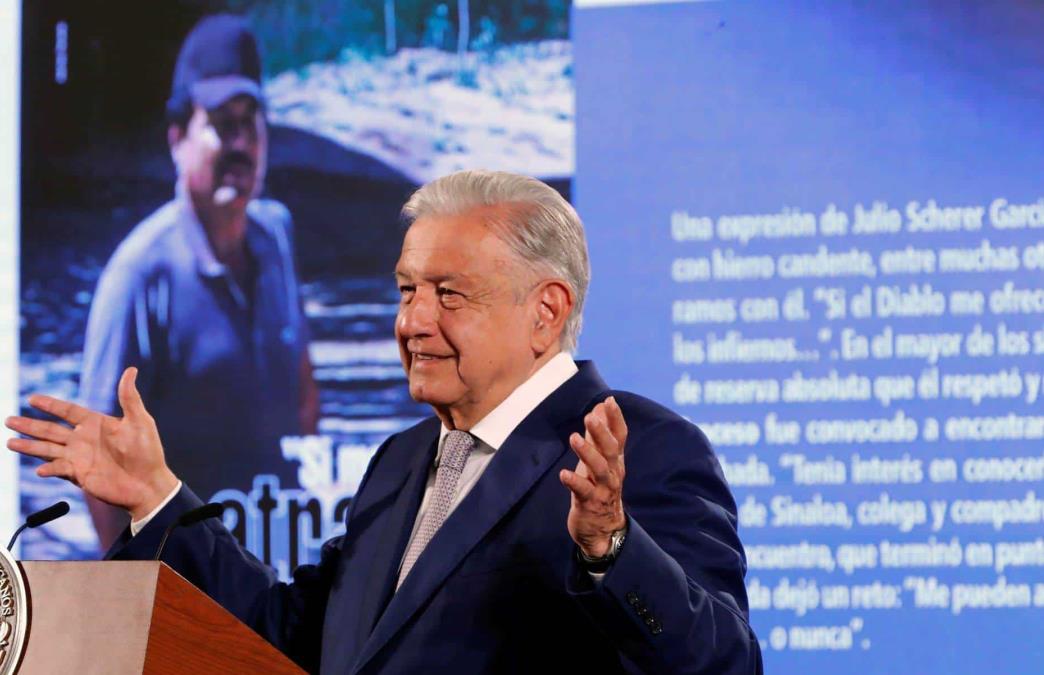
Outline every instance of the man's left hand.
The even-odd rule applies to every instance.
[[[586,556],[593,558],[605,556],[609,551],[612,533],[623,528],[627,522],[622,503],[622,487],[625,474],[624,449],[627,438],[627,427],[621,410],[614,397],[610,397],[593,409],[585,418],[585,437],[573,432],[568,441],[580,460],[574,472],[564,469],[560,472],[560,481],[571,491],[571,508],[566,522],[570,535]]]

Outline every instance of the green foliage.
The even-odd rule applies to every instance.
[[[348,2],[336,0],[228,0],[228,9],[245,17],[250,24],[259,42],[265,73],[270,76],[286,70],[299,68],[313,62],[337,59],[345,50],[366,54],[383,51],[383,17],[380,1]]]
[[[385,1],[380,0],[222,0],[223,9],[242,15],[249,21],[259,41],[266,74],[271,76],[288,69],[298,69],[312,62],[336,60],[346,53],[369,55],[383,54],[385,50]],[[469,0],[470,22],[470,50],[486,51],[502,45],[548,39],[568,39],[570,0]],[[393,0],[397,47],[433,47],[450,51],[456,51],[458,12],[457,0]]]

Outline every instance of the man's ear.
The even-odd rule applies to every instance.
[[[532,347],[535,353],[542,354],[558,345],[567,319],[570,315],[575,303],[573,292],[565,282],[559,279],[550,279],[541,282],[534,290],[536,297],[536,312],[532,336]]]
[[[169,124],[167,131],[167,139],[171,157],[176,167],[178,163],[177,154],[177,149],[184,137],[184,130],[176,124]]]

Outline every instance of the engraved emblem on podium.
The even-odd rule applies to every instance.
[[[27,594],[21,573],[16,563],[6,549],[0,548],[0,675],[13,675],[23,652],[26,634],[27,616]]]

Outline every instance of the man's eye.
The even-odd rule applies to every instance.
[[[255,124],[253,117],[247,117],[239,118],[228,116],[220,116],[216,115],[210,117],[210,123],[221,138],[229,138],[234,136],[241,131],[251,135],[256,131]]]
[[[399,285],[399,291],[401,296],[406,296],[411,295],[415,291],[415,287],[411,285]]]
[[[461,306],[463,297],[462,294],[454,290],[447,288],[438,288],[436,292],[439,298],[440,303],[445,307],[450,308]]]

